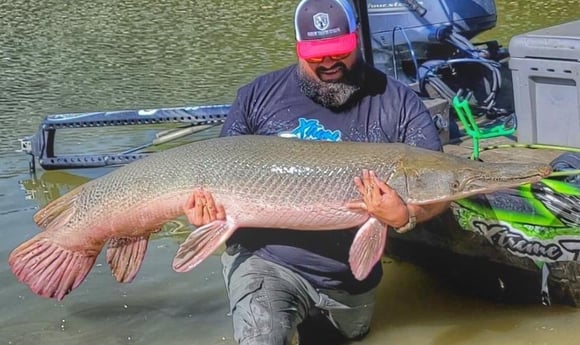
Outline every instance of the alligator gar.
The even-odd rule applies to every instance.
[[[202,188],[212,193],[216,202],[224,206],[227,217],[194,230],[181,245],[173,261],[173,269],[179,272],[190,270],[210,255],[240,227],[279,228],[312,231],[322,231],[360,227],[351,247],[349,263],[356,279],[364,279],[382,255],[386,239],[387,227],[366,212],[347,209],[346,202],[362,198],[353,181],[365,169],[376,171],[377,176],[397,191],[407,204],[424,204],[455,200],[469,196],[537,181],[551,172],[550,166],[541,164],[500,164],[484,163],[402,144],[385,143],[333,142],[309,141],[268,136],[237,136],[206,140],[155,153],[113,171],[78,187],[52,202],[35,214],[34,220],[43,231],[13,250],[8,261],[15,276],[39,296],[61,299],[81,284],[93,266],[99,253],[107,244],[107,261],[119,283],[132,281],[140,268],[150,235],[167,222],[184,214],[187,199],[194,191]]]

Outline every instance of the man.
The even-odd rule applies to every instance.
[[[298,64],[258,77],[249,84],[240,88],[221,132],[222,136],[254,134],[301,138],[307,140],[342,140],[376,142],[401,142],[434,150],[441,150],[441,143],[429,112],[416,94],[406,86],[364,63],[359,47],[356,16],[348,0],[301,0],[295,12]],[[240,344],[255,344],[281,345],[290,344],[299,324],[317,311],[324,315],[345,338],[359,339],[368,332],[373,310],[376,288],[382,276],[382,268],[379,262],[365,280],[359,281],[354,278],[348,263],[348,254],[356,229],[316,232],[273,229],[268,231],[240,228],[229,241],[221,259],[233,318],[235,340]],[[349,202],[349,208],[367,211],[386,224],[402,232],[413,228],[416,222],[428,220],[448,207],[447,203],[429,206],[405,205],[396,192],[377,179],[373,172],[363,171],[362,176],[354,181],[362,195],[362,200]],[[209,193],[198,190],[191,199],[186,212],[191,223],[198,226],[226,216],[222,206],[216,205]]]

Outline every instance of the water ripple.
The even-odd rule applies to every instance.
[[[252,76],[286,64],[294,59],[292,43],[292,1],[243,3],[232,0],[216,2],[132,0],[123,2],[104,0],[89,3],[54,0],[33,3],[23,0],[0,3],[0,11],[5,14],[0,19],[0,66],[3,74],[0,83],[0,153],[9,151],[17,146],[17,138],[34,133],[42,116],[53,113],[144,108],[231,102],[238,86],[249,80]],[[250,50],[253,57],[246,56]]]

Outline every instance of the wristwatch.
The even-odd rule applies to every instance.
[[[409,217],[408,222],[403,226],[399,228],[395,228],[393,229],[399,233],[404,233],[409,231],[415,228],[416,224],[416,216],[414,212],[411,208],[407,206]]]

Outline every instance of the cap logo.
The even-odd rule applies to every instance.
[[[329,15],[326,13],[320,12],[314,15],[313,16],[314,27],[320,31],[323,31],[327,29],[329,25]]]

